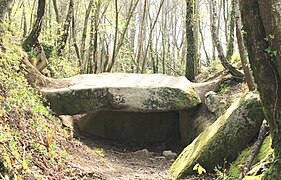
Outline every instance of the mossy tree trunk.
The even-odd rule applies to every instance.
[[[194,26],[193,21],[194,23],[193,16],[193,12],[194,4],[193,0],[186,0],[186,35],[187,47],[186,66],[185,77],[191,81],[193,81],[195,77],[195,70],[196,64],[195,66],[196,60],[196,43],[194,33]]]
[[[234,44],[234,35],[235,19],[235,5],[237,4],[237,0],[231,0],[231,10],[230,14],[229,31],[229,35],[227,44],[227,48],[226,59],[231,59],[232,54],[233,56]]]
[[[277,70],[281,68],[279,63],[274,60],[280,58],[280,51],[274,49],[280,49],[280,46],[275,46],[276,44],[272,41],[281,42],[280,33],[280,21],[276,21],[281,15],[281,5],[279,0],[260,1],[258,0],[240,0],[240,6],[243,25],[244,29],[246,32],[246,40],[249,54],[249,58],[255,79],[262,102],[265,115],[270,126],[270,130],[272,138],[272,148],[273,146],[276,161],[272,164],[270,173],[269,174],[269,179],[281,179],[280,168],[281,170],[281,84],[280,75]],[[269,15],[262,16],[263,12]]]

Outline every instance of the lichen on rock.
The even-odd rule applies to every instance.
[[[217,165],[224,165],[225,159],[229,162],[233,161],[238,156],[238,152],[245,148],[249,142],[257,133],[264,117],[259,97],[257,94],[249,92],[244,95],[241,99],[234,102],[221,117],[218,118],[215,123],[202,132],[191,144],[186,147],[173,164],[170,171],[174,178],[178,179],[185,175],[194,173],[192,169],[196,163],[200,163],[208,172],[212,172]]]

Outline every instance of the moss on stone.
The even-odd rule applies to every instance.
[[[237,156],[239,151],[241,151],[249,142],[258,131],[263,119],[264,119],[260,102],[258,95],[252,93],[248,93],[239,100],[235,101],[225,113],[218,120],[199,135],[191,144],[186,147],[174,163],[170,169],[170,171],[174,178],[178,179],[185,175],[194,173],[192,169],[195,164],[199,163],[209,172],[213,171],[216,165],[223,165],[225,157],[228,162],[233,161]],[[252,107],[258,108],[257,110],[252,109]]]
[[[239,178],[241,170],[240,172],[240,170],[239,165],[243,165],[245,163],[246,159],[249,155],[251,153],[252,147],[249,147],[244,150],[243,150],[236,160],[232,163],[228,172],[226,180],[235,180]],[[272,154],[273,150],[271,147],[271,137],[269,136],[267,136],[263,142],[261,147],[258,153],[253,162],[253,167],[258,163],[268,156],[270,154]]]

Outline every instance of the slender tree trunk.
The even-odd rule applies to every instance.
[[[199,23],[199,31],[201,36],[203,49],[206,57],[206,62],[207,66],[210,65],[210,58],[207,51],[205,44],[204,36],[200,25]]]
[[[149,47],[152,43],[152,37],[154,29],[159,17],[159,15],[161,11],[164,1],[165,0],[161,0],[160,5],[158,9],[156,17],[151,27],[150,28],[149,36],[147,45],[145,51],[142,64],[141,73],[144,73],[145,67],[147,56],[148,51]]]
[[[27,26],[26,11],[25,4],[23,4],[23,11],[22,15],[23,17],[22,16],[23,20],[22,18],[23,22],[23,37],[26,37],[27,33]]]
[[[237,0],[231,0],[231,9],[230,16],[229,31],[229,35],[228,39],[227,48],[226,59],[230,60],[232,55],[233,55],[234,43],[234,34],[235,18],[235,5],[237,4]]]
[[[209,6],[210,10],[209,8],[210,14],[210,22],[211,32],[216,31],[215,29],[214,31],[212,24],[216,24],[216,20],[217,16],[214,16],[213,13],[213,5],[214,7],[212,0],[209,0]],[[216,59],[216,52],[215,39],[213,37],[213,35],[211,41],[212,39],[212,61],[215,61]]]
[[[91,10],[92,12],[93,4],[93,0],[90,0],[88,7],[86,11],[84,22],[82,36],[80,48],[80,67],[82,71],[86,68],[85,58],[85,54],[86,50],[85,47],[87,35],[88,23]]]
[[[273,48],[280,48],[278,47],[272,47],[271,37],[274,36],[275,40],[280,42],[281,40],[277,30],[280,29],[280,21],[276,21],[276,17],[281,16],[281,5],[279,0],[260,1],[258,0],[240,0],[240,5],[243,27],[247,34],[246,39],[249,54],[249,58],[257,86],[258,91],[259,91],[265,115],[270,127],[270,130],[272,138],[272,146],[274,149],[274,157],[275,159],[272,164],[269,172],[267,172],[268,178],[266,179],[281,179],[280,169],[281,169],[281,93],[281,80],[278,71],[280,67],[279,63],[275,63],[271,53],[273,51],[266,51],[266,49]],[[267,16],[270,19],[266,19]]]
[[[81,66],[80,62],[81,62],[80,58],[79,49],[77,42],[76,36],[75,23],[75,18],[73,15],[72,20],[72,27],[71,25],[72,29],[72,32],[73,44],[78,61],[79,65],[80,66]]]
[[[199,6],[199,0],[193,0],[194,6],[193,21],[194,31],[195,47],[195,71],[194,69],[195,75],[198,75],[200,71],[200,63],[199,46],[200,48],[199,43],[200,45],[199,32],[200,17]]]
[[[193,81],[195,77],[195,70],[196,52],[196,48],[194,35],[193,16],[193,0],[186,0],[186,29],[187,47],[187,53],[186,66],[185,77],[191,81]]]
[[[229,63],[224,54],[223,51],[222,45],[220,41],[218,36],[216,27],[214,23],[210,26],[212,26],[212,34],[214,41],[215,39],[215,44],[218,52],[218,56],[221,62],[221,63],[225,69],[229,71],[229,73],[233,75],[235,77],[239,78],[243,78],[244,76],[244,75]],[[212,19],[215,19],[216,13],[215,7],[216,5],[216,0],[212,0],[213,4],[213,14],[214,18]]]
[[[143,52],[143,46],[145,30],[145,21],[147,9],[147,0],[144,0],[144,4],[142,9],[143,11],[142,13],[141,24],[139,28],[138,43],[137,55],[136,59],[137,65],[137,73],[139,73],[141,71],[140,64],[141,57],[143,53],[142,50]]]
[[[129,9],[129,11],[127,16],[127,20],[126,21],[125,26],[122,31],[119,40],[117,36],[118,36],[118,8],[117,4],[115,5],[116,17],[116,24],[115,35],[114,46],[111,62],[108,63],[108,68],[107,66],[106,72],[110,72],[113,66],[118,55],[119,51],[121,48],[123,44],[124,39],[129,26],[131,20],[137,5],[138,4],[140,0],[136,0],[135,2],[133,1],[132,0]],[[117,3],[119,2],[116,0],[116,4]]]
[[[59,25],[61,21],[61,17],[57,6],[57,0],[52,0],[55,13],[56,17],[56,21]]]
[[[238,46],[240,57],[244,73],[246,82],[248,87],[249,91],[254,91],[255,89],[254,81],[250,70],[250,66],[248,62],[248,56],[247,51],[244,45],[244,39],[242,33],[241,14],[240,16],[239,2],[236,2],[235,7],[236,5],[236,34]]]
[[[70,0],[69,5],[69,7],[65,22],[64,23],[63,30],[62,28],[62,33],[59,37],[57,49],[57,54],[60,56],[62,56],[62,52],[64,49],[66,45],[69,34],[70,27],[71,21],[74,15],[74,0]]]
[[[14,3],[14,0],[0,0],[0,23],[3,21],[5,16],[8,11],[9,7]]]

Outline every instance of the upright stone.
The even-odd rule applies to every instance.
[[[239,152],[246,147],[249,142],[258,132],[264,117],[261,104],[258,95],[249,92],[230,106],[224,114],[217,119],[215,123],[202,132],[191,144],[186,147],[173,164],[170,170],[171,173],[175,179],[179,179],[189,174],[196,173],[193,169],[194,165],[198,163],[205,168],[208,172],[212,172],[216,166],[223,166],[225,162],[225,158],[229,162],[233,161],[237,157]]]

